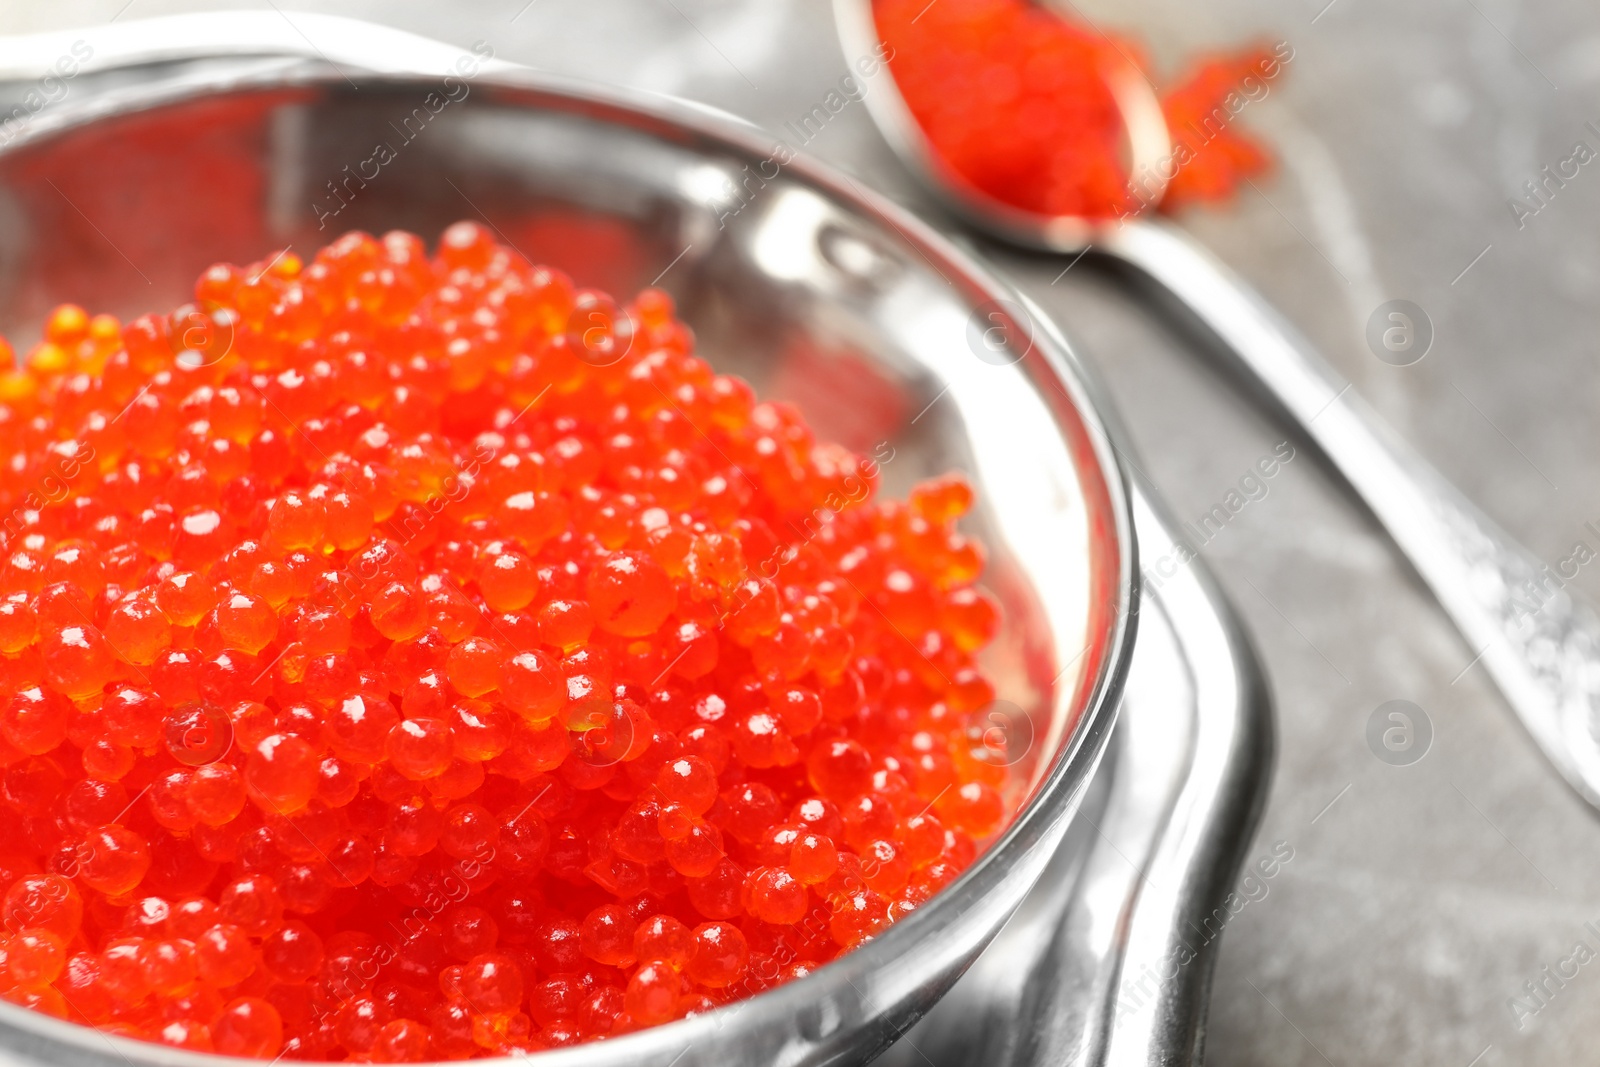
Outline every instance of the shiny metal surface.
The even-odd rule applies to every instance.
[[[1441,604],[1547,759],[1589,804],[1600,808],[1600,615],[1566,588],[1566,579],[1505,533],[1386,425],[1286,321],[1230,274],[1216,259],[1174,227],[1140,222],[1105,234],[1103,248],[1132,264],[1178,300],[1199,322],[1218,336],[1243,368],[1322,452],[1374,514]]]
[[[1145,586],[1138,606],[1141,619],[1129,680],[1111,751],[1056,857],[1013,919],[951,992],[884,1060],[889,1067],[991,1065],[997,1067],[1190,1065],[1201,1061],[1216,952],[1241,884],[1235,881],[1266,801],[1276,751],[1273,699],[1252,641],[1203,563],[1196,556],[1179,565],[1171,579]],[[1172,518],[1151,484],[1134,478],[1134,524],[1141,552],[1148,559],[1182,559]],[[1131,456],[1131,440],[1092,369],[1076,364],[1122,456]]]
[[[991,548],[987,585],[1002,602],[1007,621],[991,661],[1001,695],[1029,712],[1031,743],[1016,755],[1024,806],[1015,822],[955,885],[873,942],[804,979],[715,1012],[607,1042],[538,1055],[549,1064],[860,1063],[888,1044],[941,995],[1005,922],[1050,860],[1103,752],[1127,672],[1134,630],[1134,540],[1126,493],[1104,432],[1057,336],[1030,325],[1004,287],[917,220],[806,159],[777,159],[772,144],[743,124],[701,109],[482,64],[467,75],[432,44],[409,57],[402,34],[383,39],[385,76],[361,70],[359,35],[337,56],[286,60],[270,40],[251,56],[261,18],[241,13],[166,26],[157,66],[84,71],[112,87],[41,114],[0,153],[0,329],[21,339],[50,303],[67,298],[116,313],[178,304],[198,270],[218,258],[246,262],[287,244],[306,251],[343,229],[405,227],[427,234],[460,217],[480,217],[532,257],[566,268],[579,282],[627,292],[654,282],[674,292],[708,359],[803,407],[816,429],[877,456],[888,491],[954,465],[974,479],[982,501],[972,528]],[[204,1064],[213,1058],[118,1039],[0,1004],[0,1059],[12,1064]],[[375,145],[399,140],[392,159],[365,170]],[[115,52],[121,65],[142,60],[132,46]]]
[[[1600,810],[1600,615],[1565,588],[1567,582],[1497,526],[1383,422],[1298,331],[1178,227],[1159,219],[1134,217],[1104,221],[1040,216],[997,202],[954,176],[934,155],[898,92],[888,84],[867,99],[868,109],[901,159],[958,215],[980,229],[1029,248],[1073,254],[1091,249],[1132,266],[1217,339],[1237,370],[1259,389],[1321,452],[1364,503],[1432,591],[1549,762],[1588,804]],[[836,21],[846,55],[864,54],[878,42],[869,0],[834,0]]]
[[[1265,798],[1273,751],[1272,703],[1254,650],[1204,568],[1194,560],[1140,601],[1141,620],[1129,681],[1110,751],[1056,858],[1012,920],[950,993],[881,1060],[884,1067],[932,1067],[1065,1065],[1091,1067],[1193,1064],[1200,1060],[1215,952],[1230,915],[1226,901]],[[1141,550],[1159,558],[1177,545],[1147,486],[1135,486],[1134,516]]]

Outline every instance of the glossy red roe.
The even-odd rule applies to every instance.
[[[1158,205],[1167,211],[1192,202],[1229,200],[1245,182],[1269,169],[1272,157],[1234,120],[1250,101],[1259,99],[1293,56],[1293,50],[1260,48],[1203,60],[1180,82],[1164,91],[1161,101],[1171,149],[1136,173],[1128,172],[1126,121],[1113,83],[1120,78],[1149,80],[1143,48],[1074,17],[1076,11],[1019,0],[873,0],[876,24],[901,94],[935,151],[951,169],[987,195],[1029,211],[1052,216],[1117,217]]]
[[[13,683],[0,707],[0,812],[15,829],[0,841],[0,997],[129,1036],[235,1056],[398,1063],[519,1055],[667,1022],[807,973],[919,906],[966,867],[1009,814],[1009,779],[984,742],[991,689],[974,660],[1000,625],[993,602],[975,588],[982,553],[955,528],[974,499],[957,476],[918,485],[907,504],[872,499],[878,467],[813,435],[798,413],[709,368],[666,294],[650,289],[622,308],[463,222],[447,231],[434,257],[415,236],[348,234],[304,260],[290,250],[248,267],[212,267],[184,309],[127,323],[63,307],[18,370],[0,373],[0,443],[16,473],[0,490],[13,521],[0,525],[0,663]],[[773,938],[799,953],[774,978]]]

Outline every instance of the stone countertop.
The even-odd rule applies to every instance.
[[[1585,923],[1600,919],[1600,823],[1542,761],[1458,636],[1371,522],[1304,448],[1202,550],[1258,641],[1278,699],[1280,757],[1256,852],[1286,841],[1294,859],[1229,925],[1216,975],[1206,1063],[1248,1066],[1426,1063],[1454,1067],[1591,1062],[1600,1022],[1600,966],[1585,966],[1530,1011],[1511,1010],[1525,983],[1600,945]],[[1191,230],[1296,323],[1396,428],[1515,536],[1552,564],[1600,541],[1584,524],[1600,517],[1600,386],[1593,353],[1600,312],[1600,165],[1585,166],[1533,214],[1509,204],[1581,142],[1600,151],[1600,8],[1574,0],[1375,3],[1369,0],[1218,0],[1202,7],[1173,0],[1101,1],[1078,9],[1106,26],[1139,31],[1166,72],[1189,51],[1250,39],[1288,42],[1295,52],[1286,74],[1244,119],[1279,146],[1282,168],[1230,209],[1185,218]],[[824,0],[520,0],[448,5],[401,0],[275,4],[288,20],[302,7],[362,17],[467,45],[487,40],[501,56],[551,70],[690,96],[741,114],[774,131],[819,103],[845,69]],[[1195,343],[1092,257],[1079,265],[982,247],[1002,269],[1041,302],[1108,382],[1150,474],[1182,520],[1204,515],[1288,435],[1208,367]],[[925,209],[858,105],[848,106],[807,148],[898,199]],[[0,33],[82,26],[206,7],[177,0],[64,0],[0,8]],[[1422,362],[1399,368],[1377,360],[1363,339],[1372,312],[1391,299],[1413,300],[1430,318],[1436,339]],[[1380,761],[1365,739],[1369,717],[1388,700],[1413,701],[1432,724],[1431,750],[1407,767]],[[1575,583],[1600,599],[1600,567],[1584,567]]]

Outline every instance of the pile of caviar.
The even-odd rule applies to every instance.
[[[1129,174],[1123,116],[1107,80],[1119,70],[1148,68],[1140,49],[1129,41],[1066,18],[1058,7],[1022,0],[874,0],[877,29],[888,47],[894,76],[909,109],[942,159],[977,188],[1015,207],[1050,216],[1117,217],[1146,209],[1157,196],[1166,211],[1196,201],[1221,201],[1232,197],[1244,181],[1269,169],[1271,159],[1263,148],[1238,128],[1233,118],[1279,70],[1275,52],[1263,48],[1205,60],[1161,101],[1173,147],[1168,157],[1151,163],[1157,174]]]
[[[957,876],[1008,817],[1006,762],[984,732],[993,690],[973,660],[998,627],[995,605],[975,588],[984,554],[954,528],[973,496],[957,476],[921,483],[904,502],[874,500],[876,465],[814,437],[796,411],[707,366],[665,293],[646,289],[624,308],[499,244],[478,224],[456,223],[432,256],[416,235],[348,233],[305,261],[288,251],[246,268],[218,264],[198,279],[193,304],[126,323],[63,305],[18,368],[0,375],[0,815],[0,993],[13,1002],[117,1034],[240,1056],[400,1062],[515,1054],[615,1035],[705,1010],[806,974],[912,912]]]

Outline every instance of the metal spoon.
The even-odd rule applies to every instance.
[[[894,84],[891,66],[865,103],[893,150],[930,191],[974,228],[1030,248],[1074,255],[1091,248],[1135,267],[1164,288],[1221,340],[1246,375],[1269,393],[1361,498],[1429,587],[1470,646],[1474,665],[1480,661],[1545,756],[1587,803],[1600,810],[1600,616],[1566,590],[1564,579],[1506,534],[1385,424],[1294,328],[1184,231],[1158,218],[1104,219],[1042,216],[1001,203],[969,184],[938,159]],[[1146,80],[1114,73],[1106,76],[1129,127],[1130,174],[1159,173],[1169,140],[1158,101]],[[833,0],[837,29],[847,57],[868,54],[880,44],[869,0]]]

